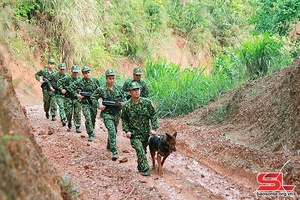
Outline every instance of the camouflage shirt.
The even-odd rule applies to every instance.
[[[88,92],[92,94],[100,85],[99,81],[96,78],[92,78],[88,81],[86,80],[82,77],[79,78],[79,79],[74,82],[70,85],[69,86],[69,90],[73,96],[77,96],[77,89],[82,90],[80,91]],[[90,100],[87,98],[85,98],[80,102],[85,103],[90,103],[86,100]]]
[[[145,98],[149,98],[149,90],[146,83],[143,79],[140,79],[140,81],[136,81],[137,82],[140,84],[141,88],[141,90],[140,88],[141,92],[140,96]],[[133,77],[132,79],[131,77],[131,79],[127,79],[124,83],[122,89],[124,91],[128,93],[129,92],[131,83],[135,81]]]
[[[62,75],[61,76],[57,70],[56,72],[51,74],[50,76],[50,80],[49,80],[52,86],[57,92],[58,94],[60,90],[59,90],[58,86],[58,82],[59,80],[64,78],[71,75],[68,75],[70,74],[65,73]]]
[[[37,80],[39,81],[41,76],[42,76],[47,79],[50,80],[50,76],[56,72],[58,71],[56,70],[54,70],[50,73],[48,69],[48,68],[49,67],[45,68],[37,72],[35,75],[36,80]]]
[[[57,85],[59,90],[62,91],[60,90],[65,89],[67,90],[66,97],[73,97],[70,92],[68,88],[68,86],[72,84],[74,82],[80,79],[82,77],[78,76],[75,78],[74,78],[70,75],[68,75],[63,78],[58,80]]]
[[[70,75],[68,75],[63,78],[58,80],[58,84],[57,84],[59,89],[61,90],[67,87],[73,83],[74,82],[80,79],[82,77],[78,76],[75,78],[74,78]]]
[[[132,99],[128,100],[123,106],[121,115],[122,121],[122,126],[124,131],[126,132],[130,132],[134,134],[139,134],[150,133],[150,123],[151,121],[152,129],[156,130],[158,127],[158,118],[157,118],[155,109],[151,101],[148,99],[141,97],[140,97],[138,102],[136,105]]]
[[[109,89],[106,84],[101,87],[100,87],[95,91],[91,97],[92,102],[94,107],[99,107],[99,103],[97,99],[102,98],[103,101],[108,101],[125,102],[126,100],[126,96],[119,86],[115,85],[114,85],[112,89]],[[113,115],[120,114],[121,108],[122,107],[112,106],[106,106],[106,108],[102,111],[101,112],[100,117],[104,118],[108,117],[110,117],[106,115],[113,114]]]

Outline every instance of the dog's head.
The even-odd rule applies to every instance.
[[[166,137],[165,142],[168,146],[170,151],[173,152],[171,151],[176,151],[176,142],[177,132],[176,132],[174,133],[173,134],[173,135],[166,133]]]

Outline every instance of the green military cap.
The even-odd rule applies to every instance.
[[[108,76],[115,76],[115,74],[114,70],[110,69],[108,69],[107,71],[106,69],[105,75]]]
[[[133,81],[132,83],[131,81],[130,90],[136,89],[141,87],[139,83],[135,81]]]
[[[83,66],[81,71],[83,72],[81,73],[85,72],[90,71],[90,68],[86,66]]]
[[[66,64],[65,63],[61,63],[58,65],[58,69],[66,69]]]
[[[71,72],[79,72],[79,67],[75,65],[74,64],[71,68]]]
[[[134,68],[133,70],[133,74],[141,75],[142,74],[142,70],[139,68]]]
[[[55,63],[55,59],[53,58],[49,58],[48,63]]]

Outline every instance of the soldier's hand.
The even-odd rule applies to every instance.
[[[39,84],[43,84],[44,83],[43,78],[40,78],[39,82],[41,83]]]
[[[50,90],[53,92],[55,92],[55,90],[51,85]]]
[[[124,105],[124,102],[118,102],[117,101],[116,106],[121,107]]]
[[[102,110],[104,110],[106,107],[107,106],[101,105],[100,105],[99,109]]]
[[[127,138],[131,138],[131,134],[133,133],[129,132],[126,132],[128,133],[125,133]]]
[[[77,94],[77,98],[81,100],[85,97],[79,94]]]
[[[64,90],[63,88],[61,91],[62,94],[65,94],[66,92],[65,88]]]

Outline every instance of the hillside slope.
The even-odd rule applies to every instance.
[[[55,170],[48,161],[44,158],[41,148],[37,143],[30,129],[27,118],[22,110],[20,103],[16,96],[12,83],[12,79],[10,71],[7,70],[8,60],[4,60],[3,52],[0,52],[0,173],[0,199],[62,199],[61,195],[60,180]]]

